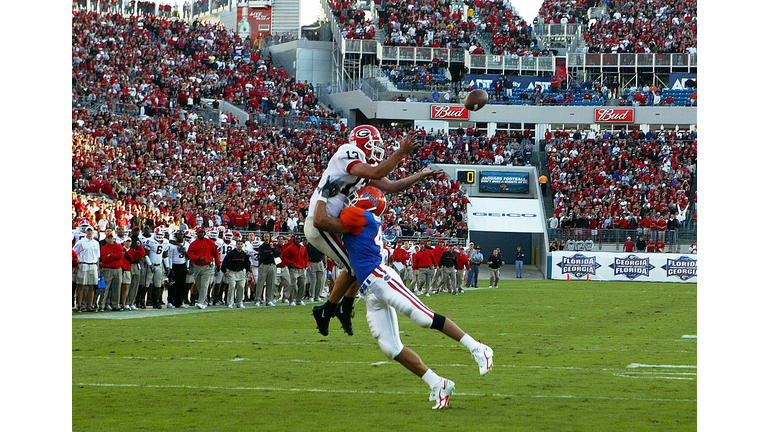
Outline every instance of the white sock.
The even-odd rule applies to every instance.
[[[470,335],[465,333],[465,335],[461,338],[460,343],[461,343],[471,351],[469,352],[473,351],[480,346],[480,343],[470,336]]]
[[[430,387],[431,388],[438,384],[441,380],[441,377],[436,374],[430,369],[428,369],[426,373],[421,377],[422,380],[427,383]]]

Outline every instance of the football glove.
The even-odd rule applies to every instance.
[[[340,192],[341,188],[344,184],[342,178],[333,179],[328,177],[328,179],[321,189],[321,196],[325,198],[329,198],[335,196]]]

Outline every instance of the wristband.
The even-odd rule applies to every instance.
[[[322,196],[321,195],[318,199],[318,201],[321,201],[327,203],[327,198]]]

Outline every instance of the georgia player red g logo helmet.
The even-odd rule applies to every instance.
[[[377,128],[369,125],[360,125],[350,131],[349,141],[365,152],[367,158],[380,163],[385,157],[384,145],[380,133]]]
[[[365,211],[369,211],[379,216],[383,213],[386,207],[387,203],[386,199],[382,191],[372,186],[366,186],[353,193],[349,198],[349,206],[357,207]]]

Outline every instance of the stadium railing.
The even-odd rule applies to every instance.
[[[593,251],[621,251],[628,236],[635,242],[638,236],[642,235],[647,242],[651,238],[656,239],[656,236],[661,236],[662,241],[665,243],[667,251],[677,251],[679,247],[682,252],[687,253],[687,247],[682,249],[681,245],[688,244],[697,237],[695,228],[682,228],[678,230],[652,231],[648,234],[644,234],[642,229],[601,229],[579,228],[559,228],[555,229],[549,229],[549,235],[550,241],[557,239],[562,243],[570,239],[577,240],[584,240],[591,239],[594,243]]]
[[[642,67],[697,68],[697,55],[685,53],[573,53],[569,53],[567,56],[569,66],[600,67]]]

